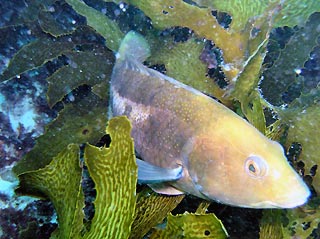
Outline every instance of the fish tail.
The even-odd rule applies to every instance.
[[[144,60],[150,56],[150,47],[148,43],[144,37],[138,33],[134,31],[129,31],[125,36],[120,45],[118,53],[116,55],[117,59],[120,60],[126,59],[130,58],[138,60],[139,62],[143,62]]]

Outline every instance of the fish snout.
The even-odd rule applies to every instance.
[[[298,178],[299,182],[294,185],[294,186],[287,188],[287,192],[283,194],[273,202],[270,203],[275,207],[282,208],[292,208],[296,207],[301,206],[307,202],[311,194],[309,189],[307,185],[304,183],[302,179]]]

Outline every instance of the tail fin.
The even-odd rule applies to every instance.
[[[146,58],[150,56],[150,49],[149,45],[143,36],[133,31],[129,31],[125,36],[120,45],[119,50],[117,54],[117,59],[122,59],[131,58],[136,59],[140,62],[143,62]]]

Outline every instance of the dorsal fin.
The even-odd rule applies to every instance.
[[[118,53],[116,55],[117,59],[123,60],[124,59],[135,59],[140,62],[143,62],[146,58],[150,56],[150,49],[149,45],[144,37],[138,33],[133,31],[131,31],[126,34],[120,45]]]

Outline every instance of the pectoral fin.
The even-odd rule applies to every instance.
[[[156,184],[170,181],[174,181],[180,179],[182,176],[183,169],[182,166],[176,167],[178,168],[169,169],[156,166],[144,161],[137,158],[136,160],[138,167],[138,183],[147,184]]]
[[[148,184],[149,187],[154,191],[160,194],[171,195],[178,195],[185,194],[185,193],[168,184],[169,183],[159,183],[157,184]]]

